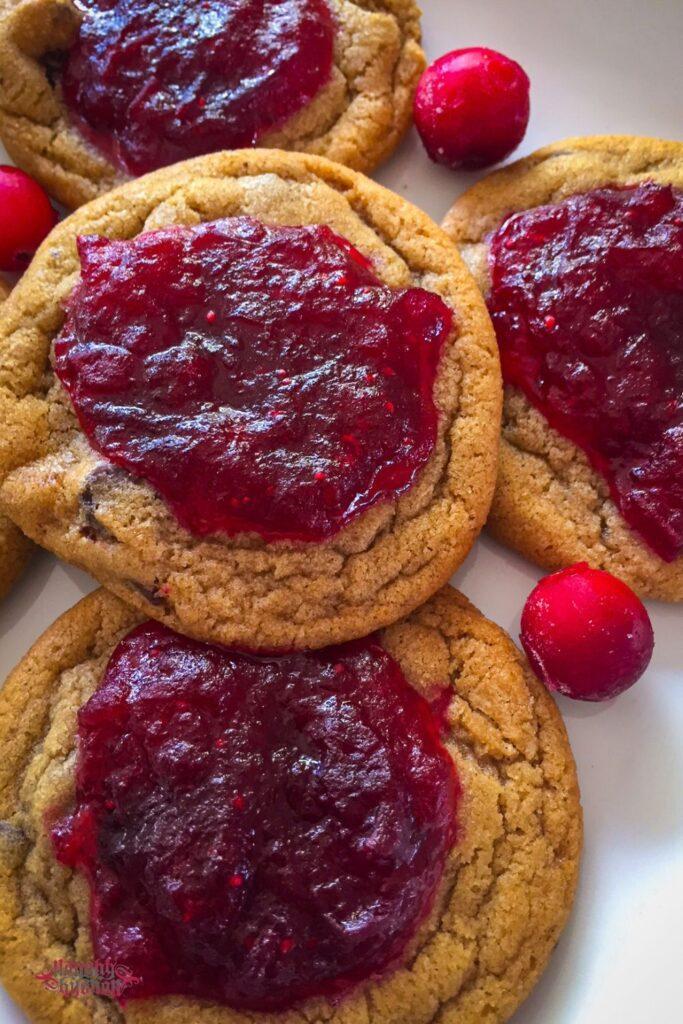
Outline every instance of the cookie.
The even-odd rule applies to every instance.
[[[15,581],[21,573],[29,557],[31,550],[31,544],[21,532],[7,517],[0,515],[0,600],[6,595]]]
[[[410,124],[413,94],[426,61],[420,45],[419,9],[413,0],[279,0],[260,15],[245,4],[232,13],[225,4],[171,7],[149,3],[142,8],[122,0],[103,22],[82,14],[68,0],[21,0],[0,20],[0,136],[13,160],[67,207],[74,208],[106,192],[137,172],[216,150],[241,148],[255,137],[258,145],[323,155],[359,170],[369,171],[393,151]],[[229,94],[241,106],[215,111],[216,96],[202,96],[209,63],[230,46],[239,46],[228,63],[233,79]],[[215,28],[222,18],[269,18],[271,32],[288,32],[293,18],[301,31],[311,36],[300,56],[292,57],[293,39],[279,37],[267,45],[262,25]],[[118,64],[104,66],[114,44],[108,37],[85,40],[74,71],[67,55],[78,36],[82,16],[88,27],[104,24],[125,51],[118,59],[123,69],[120,80],[116,78]],[[154,25],[159,50],[152,52],[148,32],[145,52],[131,45],[130,33],[140,31],[139,20],[168,13],[180,23]],[[139,108],[145,107],[139,133],[144,138],[125,159],[113,134],[116,121],[124,135],[137,129]],[[94,61],[88,87],[94,98],[88,109],[77,99],[67,107],[61,81],[71,74],[71,94],[88,91],[81,81],[89,66]],[[209,49],[196,67],[187,52],[187,38],[201,37]],[[153,150],[162,119],[169,145],[151,161],[139,154]],[[149,65],[163,66],[165,76],[153,97],[149,96]],[[252,59],[259,67],[233,68],[252,39],[257,41]],[[240,119],[261,117],[274,106],[270,123],[249,126]],[[244,95],[244,79],[269,92],[266,101],[260,93]],[[114,93],[122,105],[117,121],[111,109]],[[265,61],[282,60],[275,77]],[[293,88],[302,91],[297,101],[286,105]],[[171,60],[167,50],[178,41],[178,54]],[[112,130],[104,131],[107,116],[112,115]],[[178,89],[186,91],[182,106],[177,99]],[[194,26],[195,19],[208,19],[207,25]],[[176,79],[180,75],[192,76],[189,83]],[[218,88],[224,68],[216,70]]]
[[[9,432],[0,453],[0,506],[37,542],[83,568],[140,611],[196,639],[263,648],[317,647],[361,636],[404,615],[444,584],[466,555],[485,521],[495,481],[501,390],[495,338],[480,293],[449,240],[421,211],[356,173],[317,157],[258,150],[203,157],[130,183],[78,211],[49,236],[13,294],[0,333],[0,407]],[[201,527],[216,510],[211,504],[217,473],[178,473],[172,504],[188,515],[184,492],[194,489],[201,511],[195,532],[181,526],[170,505],[143,479],[100,457],[78,425],[70,399],[51,366],[50,349],[66,319],[63,306],[78,280],[77,236],[95,234],[123,240],[170,225],[195,225],[206,245],[209,231],[231,245],[239,231],[258,251],[271,240],[288,246],[292,225],[325,225],[294,234],[302,246],[319,245],[335,266],[346,260],[346,271],[334,270],[335,287],[343,289],[351,278],[366,281],[347,310],[333,315],[335,331],[361,307],[364,317],[375,317],[374,293],[395,318],[396,339],[410,319],[438,307],[442,347],[431,392],[420,399],[426,418],[434,416],[431,454],[406,491],[376,503],[323,541],[267,540],[277,523],[261,531],[201,535]],[[389,397],[401,374],[378,363],[378,372],[346,367],[361,390],[344,391],[380,424],[366,453],[370,475],[382,475],[373,460],[391,431],[398,445],[402,438],[399,402],[420,398],[412,389],[420,368],[418,356],[402,364],[408,381],[393,402]],[[334,445],[326,463],[306,454],[307,480],[293,509],[288,489],[254,485],[251,497],[269,520],[276,499],[299,533],[301,516],[321,517],[331,471],[342,488],[353,475],[345,462],[370,434],[359,436],[343,433],[341,470]],[[295,403],[281,425],[277,401],[266,394],[267,411],[249,435],[267,442],[236,467],[244,475],[269,456],[268,424],[282,431],[336,402],[340,424],[347,412],[334,389],[297,407],[285,369],[258,377],[284,387],[276,395]],[[314,289],[305,275],[292,279],[313,294],[323,320],[339,292]],[[199,316],[195,331],[221,330],[222,316],[211,309]],[[198,439],[194,436],[167,457],[171,475]],[[193,246],[200,235],[171,233],[171,243]],[[162,233],[139,243],[166,246],[170,235]],[[73,350],[64,337],[58,344],[58,363]],[[405,344],[425,344],[420,331]],[[174,390],[167,382],[158,387],[163,397]],[[173,260],[159,277],[173,276]],[[163,428],[153,445],[165,446]],[[260,316],[259,301],[249,315]],[[146,386],[135,401],[145,402]],[[452,314],[453,327],[441,329]]]
[[[14,582],[21,572],[29,556],[31,547],[30,543],[17,527],[5,516],[0,515],[0,599],[5,596]],[[0,304],[6,299],[10,292],[9,287],[0,278]]]
[[[400,961],[385,977],[369,979],[336,1003],[318,997],[301,1008],[307,1020],[425,1024],[440,1016],[457,1024],[506,1021],[537,980],[567,919],[574,893],[581,842],[581,815],[574,765],[561,719],[550,696],[538,683],[508,638],[451,588],[445,588],[424,607],[380,634],[379,642],[396,661],[408,683],[429,699],[444,684],[451,686],[447,702],[440,701],[446,727],[443,744],[454,762],[460,785],[457,832],[430,911]],[[201,1020],[240,1022],[253,1019],[253,1015],[178,995],[128,1001],[123,1008],[97,995],[67,1000],[35,978],[49,971],[54,961],[92,961],[88,885],[82,875],[57,863],[47,828],[74,805],[76,713],[99,684],[115,643],[140,621],[138,614],[103,589],[84,599],[48,630],[10,676],[0,698],[0,740],[5,754],[0,776],[0,914],[2,918],[0,965],[4,984],[32,1021],[160,1021]],[[293,1020],[301,1015],[283,1011],[268,1013],[264,1020]]]
[[[543,411],[517,386],[505,385],[502,441],[498,482],[489,522],[493,535],[545,568],[554,570],[580,560],[615,573],[642,595],[676,602],[683,597],[683,557],[675,555],[674,541],[654,535],[652,544],[626,521],[605,476],[594,468],[583,449],[550,425]],[[460,197],[444,220],[444,229],[453,238],[484,292],[490,298],[489,246],[493,234],[512,213],[576,202],[580,194],[608,188],[607,196],[618,194],[612,186],[640,186],[656,194],[659,186],[683,188],[683,144],[655,139],[611,136],[570,139],[548,146],[486,178]],[[675,486],[676,471],[670,468],[662,480]],[[557,326],[551,313],[543,324],[550,332]],[[664,498],[653,498],[653,505],[663,507]],[[637,224],[637,211],[627,214]]]

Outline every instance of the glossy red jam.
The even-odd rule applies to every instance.
[[[96,956],[124,964],[139,980],[124,998],[177,993],[253,1010],[284,1009],[312,995],[338,996],[356,983],[394,966],[428,910],[453,843],[459,789],[453,761],[441,743],[439,722],[428,703],[407,683],[396,663],[373,638],[311,653],[257,657],[191,641],[156,623],[145,623],[126,636],[112,655],[100,687],[79,713],[79,750],[75,809],[51,833],[59,860],[86,873],[91,889],[91,926]]]
[[[554,428],[581,447],[608,483],[615,503],[628,524],[667,562],[677,558],[683,548],[683,191],[647,183],[625,188],[606,188],[572,197],[556,205],[540,207],[510,217],[491,238],[492,286],[489,305],[499,341],[505,381],[521,389]]]
[[[76,42],[70,50],[62,78],[63,95],[74,120],[112,160],[134,175],[190,157],[225,149],[255,145],[264,134],[278,127],[308,104],[330,77],[335,29],[327,0],[102,0],[78,0],[83,17]]]
[[[433,388],[441,347],[452,327],[452,312],[437,295],[420,289],[397,290],[382,285],[360,253],[326,227],[270,227],[248,218],[232,218],[191,228],[168,228],[121,242],[92,237],[79,240],[82,278],[69,299],[67,322],[55,345],[56,372],[68,390],[82,426],[92,445],[116,464],[151,483],[166,500],[183,526],[195,533],[254,531],[269,539],[320,540],[331,536],[364,510],[407,489],[434,449],[437,421]]]

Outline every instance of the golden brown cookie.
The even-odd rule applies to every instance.
[[[369,171],[393,151],[410,124],[413,94],[426,61],[420,45],[419,10],[414,0],[328,0],[338,23],[332,78],[311,102],[278,130],[263,136],[262,145],[323,155],[359,170]],[[126,180],[126,176],[88,142],[70,120],[58,88],[53,85],[46,61],[68,48],[76,33],[80,17],[72,0],[20,0],[0,16],[0,137],[15,163],[38,180],[56,199],[73,209]]]
[[[444,588],[427,605],[382,633],[381,640],[413,686],[432,694],[435,681],[452,681],[446,747],[455,759],[463,790],[459,838],[449,857],[434,909],[418,933],[406,961],[381,981],[370,982],[335,1006],[321,999],[307,1003],[301,1013],[274,1013],[257,1019],[362,1024],[427,1024],[437,1018],[455,1024],[494,1024],[508,1019],[539,977],[567,919],[574,895],[581,844],[581,814],[574,764],[563,725],[552,699],[531,673],[508,637],[451,588]],[[129,1001],[124,1009],[95,996],[68,1000],[44,988],[34,977],[57,960],[91,961],[87,883],[54,860],[47,824],[69,808],[74,795],[76,712],[96,687],[113,646],[141,617],[112,595],[101,589],[68,611],[44,634],[10,676],[0,698],[0,970],[4,984],[33,1021],[43,1024],[129,1021],[133,1024],[178,1024],[182,1021],[245,1024],[256,1017],[180,997]]]
[[[134,181],[86,206],[57,227],[42,246],[0,318],[0,417],[8,425],[0,451],[0,505],[32,539],[85,569],[140,611],[198,639],[265,647],[319,646],[363,635],[404,615],[444,584],[469,551],[486,518],[495,481],[501,395],[497,350],[490,321],[479,291],[448,239],[421,211],[357,173],[317,157],[262,150],[247,150],[200,158]],[[62,304],[79,276],[76,235],[94,233],[121,239],[170,223],[191,224],[233,214],[249,214],[275,224],[326,223],[371,259],[378,277],[390,285],[420,285],[438,294],[455,312],[455,326],[441,356],[433,394],[439,417],[436,449],[410,489],[397,500],[374,506],[325,543],[266,542],[253,534],[199,538],[182,529],[168,507],[149,486],[112,467],[94,452],[79,428],[69,400],[50,367],[50,346],[64,319]]]
[[[671,601],[683,600],[683,557],[669,563],[658,557],[627,525],[611,499],[606,480],[591,467],[583,451],[550,427],[545,419],[516,388],[505,388],[499,477],[489,523],[494,535],[546,569],[557,569],[580,560],[624,578],[640,595]],[[683,187],[683,143],[636,137],[605,136],[568,139],[549,146],[485,178],[459,198],[444,220],[443,228],[454,239],[485,295],[489,287],[487,238],[510,213],[563,200],[574,194],[610,184],[630,184],[648,180]]]
[[[15,581],[21,573],[29,557],[32,546],[29,541],[14,524],[5,515],[0,515],[0,600],[6,595]]]
[[[31,547],[30,542],[21,532],[6,516],[0,515],[0,600],[4,597],[22,570],[29,556]],[[0,278],[0,304],[10,294],[9,286]]]

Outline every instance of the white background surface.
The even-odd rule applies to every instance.
[[[573,917],[538,988],[514,1018],[515,1024],[682,1024],[683,1008],[683,614],[679,608],[650,603],[657,644],[651,669],[636,687],[611,704],[594,706],[561,702],[578,764],[585,812],[586,842],[581,883]],[[632,133],[683,139],[683,0],[422,0],[425,48],[431,60],[452,48],[479,44],[500,49],[523,64],[532,82],[532,114],[528,134],[517,155],[569,134]],[[42,552],[0,610],[0,679],[54,619],[94,586],[88,577]],[[520,608],[540,572],[484,536],[453,581],[487,614],[517,637]],[[376,177],[441,220],[454,197],[474,179],[430,165],[414,133]],[[18,1024],[25,1019],[0,990],[0,1024]]]

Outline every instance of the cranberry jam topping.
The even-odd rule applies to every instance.
[[[78,0],[83,17],[76,42],[70,50],[62,78],[63,97],[75,121],[107,156],[132,174],[140,174],[191,156],[256,144],[265,133],[278,127],[309,103],[331,76],[335,27],[326,0],[145,0]]]
[[[673,561],[683,550],[683,191],[646,182],[637,186],[605,188],[571,197],[556,205],[535,208],[508,218],[490,241],[492,284],[489,304],[501,351],[504,379],[521,390],[555,429],[582,448],[595,468],[604,476],[622,516],[662,559]]]
[[[181,524],[194,533],[255,531],[267,539],[321,540],[330,537],[361,512],[406,490],[434,451],[437,421],[433,390],[441,347],[452,327],[452,312],[437,295],[417,288],[398,290],[381,284],[360,252],[326,227],[272,227],[242,216],[188,228],[172,227],[122,242],[92,237],[79,239],[82,278],[69,299],[67,322],[55,345],[56,370],[71,397],[83,429],[93,446],[115,463],[147,481],[166,499]]]
[[[408,684],[397,664],[373,638],[315,652],[258,657],[191,641],[156,623],[145,623],[128,634],[113,653],[99,688],[79,713],[79,748],[75,810],[52,830],[58,859],[84,871],[91,887],[91,926],[96,956],[125,964],[139,980],[125,998],[177,993],[253,1010],[284,1009],[312,995],[336,996],[358,982],[394,966],[429,909],[455,837],[459,787],[453,761],[441,742],[439,721],[426,701]]]

